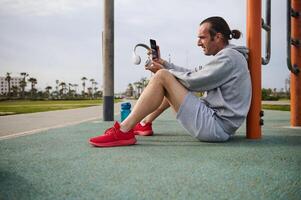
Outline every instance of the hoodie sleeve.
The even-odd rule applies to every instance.
[[[194,70],[179,71],[178,68],[173,67],[168,69],[187,89],[194,91],[207,91],[219,87],[230,79],[233,67],[233,65],[229,57],[223,54],[219,54],[221,55],[216,55],[216,58],[204,66]]]
[[[165,69],[176,71],[181,72],[190,72],[191,70],[186,68],[175,65],[173,63],[169,63],[167,61],[164,65]]]

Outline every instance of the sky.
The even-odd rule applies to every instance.
[[[13,76],[18,76],[22,72],[26,72],[38,80],[37,88],[43,91],[48,84],[54,88],[56,80],[81,85],[81,78],[95,79],[98,83],[98,87],[103,87],[102,45],[101,36],[103,29],[103,0],[0,0],[0,76],[5,76],[8,71]],[[138,43],[144,43],[149,45],[149,38],[155,39],[160,47],[162,58],[169,59],[177,65],[189,68],[206,64],[212,57],[203,55],[201,48],[197,46],[197,30],[200,22],[209,16],[222,16],[228,23],[231,29],[238,29],[244,34],[240,40],[231,40],[231,43],[238,45],[246,45],[246,0],[121,0],[115,0],[115,41],[114,62],[115,92],[124,92],[129,84],[137,81],[144,77],[150,78],[151,73],[145,70],[142,64],[138,66],[133,64],[132,59],[133,48]],[[262,67],[262,88],[284,88],[285,80],[289,75],[286,64],[286,1],[272,1],[272,49],[270,63]],[[141,56],[143,64],[146,57],[146,50],[142,48],[137,48],[137,54]],[[263,40],[262,49],[264,49],[265,32],[263,30],[262,35]]]

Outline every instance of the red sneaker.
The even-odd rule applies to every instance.
[[[114,126],[111,128],[107,129],[103,135],[91,138],[90,137],[89,143],[95,146],[100,147],[108,147],[123,146],[132,145],[136,143],[136,139],[133,130],[129,130],[131,131],[125,133],[121,131],[120,130],[120,126],[118,122],[115,122]]]
[[[143,126],[139,123],[137,123],[133,130],[135,134],[136,135],[147,136],[151,136],[153,135],[152,124],[153,123],[147,123]]]

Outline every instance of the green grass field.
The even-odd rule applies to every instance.
[[[290,111],[290,105],[276,105],[270,104],[272,105],[268,104],[270,105],[266,104],[263,104],[262,107],[263,109],[272,110],[286,111]]]
[[[102,100],[58,100],[40,101],[19,100],[15,101],[4,101],[0,102],[0,116],[6,115],[17,114],[29,113],[40,112],[56,110],[60,110],[77,108],[93,106],[102,104]]]

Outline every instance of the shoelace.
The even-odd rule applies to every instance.
[[[115,127],[114,127],[107,129],[104,134],[105,135],[107,135],[115,133],[116,131]]]

